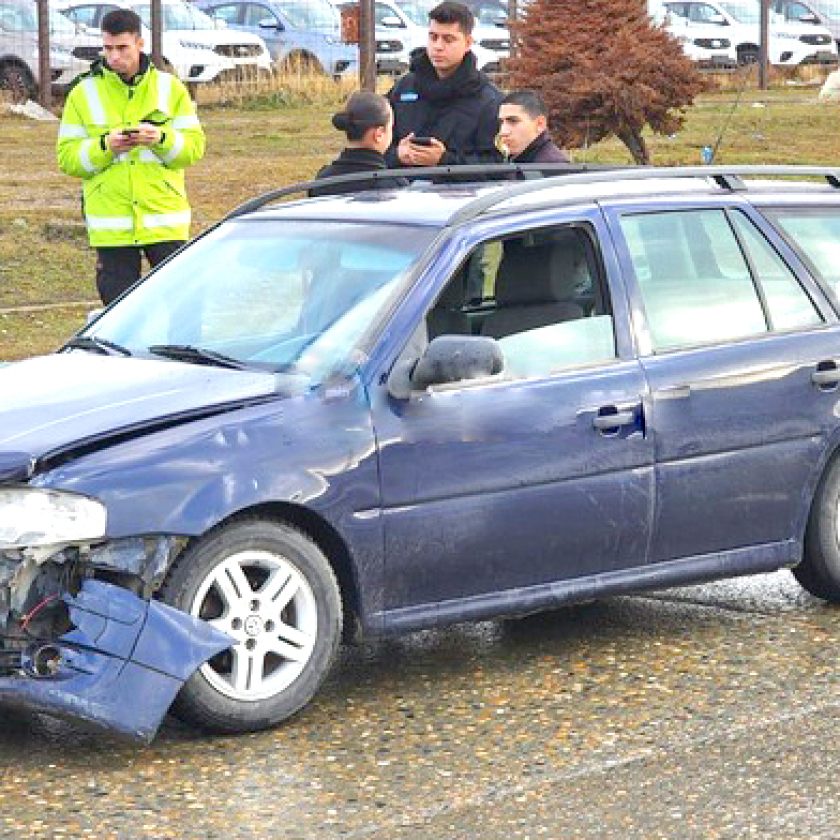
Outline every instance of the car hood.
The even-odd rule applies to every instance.
[[[166,31],[172,35],[197,43],[212,47],[223,45],[250,44],[263,45],[263,40],[255,34],[240,30],[216,29],[167,29]]]
[[[127,433],[142,433],[144,426],[159,426],[167,421],[173,423],[222,411],[228,406],[271,397],[277,392],[278,378],[275,374],[218,368],[170,361],[95,355],[83,350],[29,359],[0,367],[0,393],[4,394],[0,414],[0,479],[9,477],[15,470],[15,462],[31,461],[51,452],[70,449],[80,444],[93,445]]]

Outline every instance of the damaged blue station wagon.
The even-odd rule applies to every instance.
[[[55,353],[0,368],[0,702],[87,721],[139,739],[151,739],[167,709],[205,728],[235,732],[274,725],[307,704],[328,673],[341,638],[393,633],[469,619],[522,614],[574,601],[790,567],[808,592],[840,601],[840,172],[821,168],[708,168],[591,172],[520,181],[432,184],[278,203],[276,193],[241,208],[147,277]]]

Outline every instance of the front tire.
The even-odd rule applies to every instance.
[[[0,91],[4,91],[14,103],[21,103],[29,99],[35,99],[37,94],[37,87],[34,79],[28,69],[22,65],[15,63],[7,63],[0,67]]]
[[[792,570],[795,577],[802,587],[814,596],[833,602],[840,602],[840,458],[834,458],[822,478],[813,502],[806,531],[803,558],[799,565]]]
[[[185,683],[171,711],[183,720],[217,732],[242,732],[266,728],[290,717],[312,698],[328,673],[337,652],[342,626],[342,607],[338,584],[328,560],[313,541],[287,524],[245,518],[223,527],[191,546],[174,565],[161,591],[161,598],[170,605],[206,621],[236,639],[236,645],[208,661]]]

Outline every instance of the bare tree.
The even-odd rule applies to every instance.
[[[552,131],[558,143],[574,148],[614,134],[625,144],[636,162],[645,165],[651,161],[642,133],[646,124],[656,133],[671,134],[684,123],[684,110],[706,86],[704,79],[683,52],[677,40],[652,23],[647,13],[645,0],[531,0],[523,20],[511,23],[518,46],[508,65],[512,87],[538,90],[549,107]]]

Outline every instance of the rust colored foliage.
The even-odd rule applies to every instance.
[[[579,147],[614,134],[625,144],[636,162],[644,165],[651,161],[641,132],[646,124],[657,134],[675,133],[684,123],[684,110],[707,85],[675,39],[651,23],[647,14],[645,0],[532,0],[524,19],[511,25],[517,44],[516,55],[508,62],[511,89],[529,88],[538,91],[547,103],[552,134],[560,146]]]

